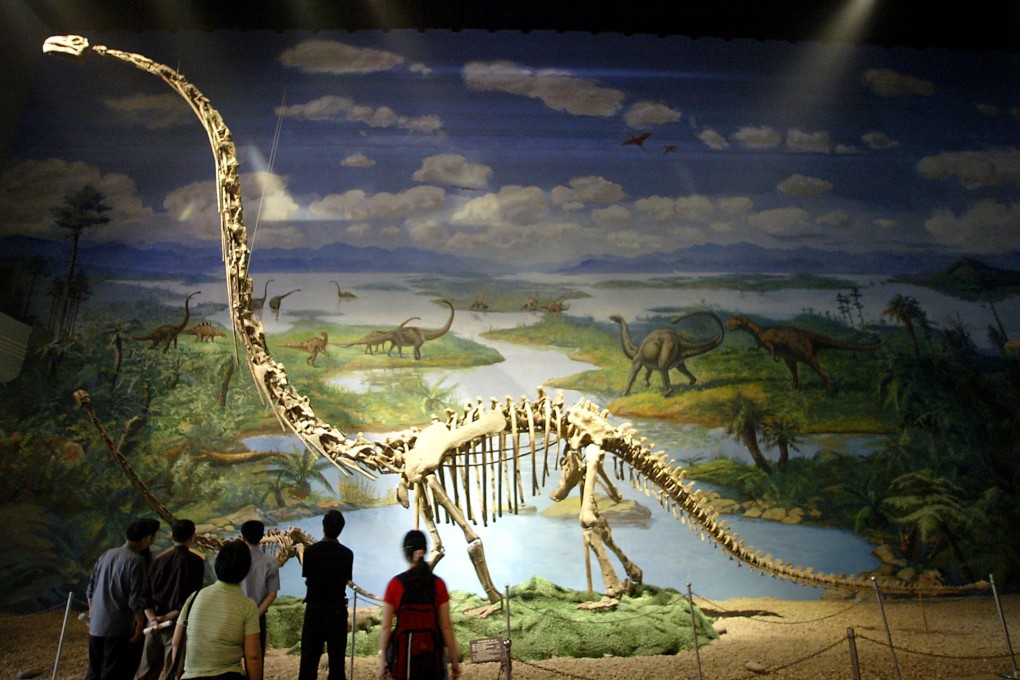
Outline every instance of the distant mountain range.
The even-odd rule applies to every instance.
[[[923,275],[947,268],[960,259],[960,255],[935,252],[909,252],[877,251],[860,253],[804,247],[792,249],[771,249],[747,243],[730,245],[702,245],[677,249],[663,254],[648,254],[632,258],[609,255],[583,258],[557,269],[558,273],[571,274],[592,273],[665,273],[708,272],[735,273],[878,274],[893,276]],[[1000,255],[980,257],[980,261],[1005,269],[1020,269],[1020,250]]]
[[[454,274],[463,273],[508,274],[520,271],[538,271],[567,274],[652,274],[714,272],[743,274],[756,273],[869,274],[927,279],[967,262],[976,263],[960,271],[974,271],[977,266],[989,266],[996,270],[1020,271],[1020,250],[998,255],[967,258],[946,253],[875,251],[861,254],[813,248],[771,249],[745,243],[730,245],[702,245],[630,258],[611,255],[585,257],[560,265],[538,267],[441,254],[417,248],[382,249],[336,243],[318,248],[258,248],[252,260],[253,273],[314,272],[384,272]],[[191,246],[166,244],[144,248],[111,242],[89,243],[86,239],[79,248],[79,264],[87,270],[102,271],[125,277],[200,276],[221,276],[223,266],[217,244]],[[68,262],[68,241],[12,236],[0,240],[0,257],[19,259],[42,255],[57,271]],[[1001,282],[1006,275],[999,274],[995,280]]]

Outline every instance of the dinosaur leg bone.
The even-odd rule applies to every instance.
[[[488,570],[481,539],[473,530],[461,511],[451,500],[434,474],[430,474],[426,479],[429,491],[440,505],[448,512],[452,521],[461,528],[468,546],[468,553],[477,576],[490,602],[494,605],[501,602],[502,598],[499,592],[494,585]],[[484,612],[483,617],[492,611],[491,607]],[[431,508],[427,508],[427,517],[431,515]],[[423,504],[428,507],[427,503]]]

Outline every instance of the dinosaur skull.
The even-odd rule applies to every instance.
[[[55,56],[61,56],[71,58],[78,58],[82,57],[90,46],[88,40],[82,36],[72,35],[65,36],[51,36],[44,41],[43,50],[44,54],[49,54]]]

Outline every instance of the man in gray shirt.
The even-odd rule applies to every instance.
[[[264,523],[258,520],[248,520],[241,525],[241,534],[251,553],[251,566],[245,579],[240,585],[244,594],[255,602],[258,608],[260,620],[260,642],[262,657],[265,657],[267,641],[266,612],[275,599],[280,588],[279,566],[275,559],[263,551],[259,546],[265,531]]]
[[[110,549],[103,553],[94,567],[87,590],[89,606],[89,661],[86,680],[131,680],[138,666],[142,650],[142,635],[144,623],[143,605],[141,596],[146,567],[141,551],[145,548],[150,531],[143,523],[135,521],[126,530],[127,542],[122,546]]]

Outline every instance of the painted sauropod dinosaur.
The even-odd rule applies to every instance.
[[[295,289],[283,294],[272,297],[269,301],[269,308],[273,311],[276,318],[278,319],[283,299],[292,294],[300,291],[300,289]]]
[[[197,342],[213,342],[216,337],[225,337],[225,332],[221,330],[211,323],[204,320],[181,332],[184,334],[194,335]]]
[[[320,353],[328,356],[326,349],[328,342],[328,335],[326,331],[320,331],[320,337],[310,338],[300,343],[288,344],[281,344],[280,347],[304,350],[310,354],[306,361],[309,365],[316,367],[315,360]]]
[[[452,326],[455,312],[453,304],[448,300],[443,299],[437,301],[448,306],[450,311],[449,316],[444,326],[434,329],[425,329],[418,327],[401,326],[394,330],[391,347],[386,354],[390,355],[395,347],[398,351],[398,356],[402,356],[402,350],[405,345],[413,347],[415,360],[421,360],[421,348],[425,342],[437,339],[446,334]]]
[[[347,291],[342,290],[339,283],[335,280],[332,280],[329,282],[335,284],[338,299],[338,303],[350,299],[354,299],[358,297],[353,292]]]
[[[531,487],[534,492],[549,474],[549,461],[563,461],[560,489],[578,487],[583,491],[580,521],[586,541],[598,558],[607,594],[621,594],[642,579],[640,569],[622,557],[628,580],[617,578],[605,549],[624,555],[612,538],[608,523],[599,514],[594,492],[597,481],[609,481],[603,464],[610,455],[617,478],[627,475],[707,539],[750,568],[805,584],[866,589],[873,584],[864,578],[818,574],[754,551],[727,527],[693,484],[684,482],[685,471],[663,453],[654,451],[626,425],[613,425],[607,411],[584,399],[566,409],[561,395],[551,399],[540,389],[535,399],[478,401],[423,428],[412,427],[377,443],[360,436],[353,439],[317,416],[308,398],[297,392],[283,367],[269,352],[262,324],[250,307],[252,281],[248,268],[250,254],[244,222],[236,151],[227,126],[205,96],[178,72],[141,55],[91,45],[80,36],[55,36],[46,40],[43,52],[74,57],[90,52],[119,59],[160,78],[187,101],[206,130],[214,153],[228,294],[233,325],[256,385],[281,423],[309,447],[345,473],[399,475],[397,498],[407,508],[413,491],[415,514],[433,538],[429,562],[434,566],[445,552],[435,520],[443,519],[458,526],[465,537],[469,557],[492,607],[501,603],[501,595],[492,582],[474,522],[494,520],[507,508],[516,510],[523,486],[523,461],[530,456]],[[881,586],[888,592],[943,594],[973,590],[983,585],[946,586],[935,583],[906,583],[884,578]]]
[[[200,291],[196,291],[188,296],[185,301],[183,318],[179,324],[166,324],[159,326],[146,335],[140,336],[132,336],[135,340],[144,342],[151,341],[151,346],[147,349],[154,349],[161,343],[163,343],[163,352],[168,351],[171,342],[176,349],[178,337],[187,326],[190,316],[189,302],[192,297],[201,293]]]
[[[275,280],[273,279],[268,279],[264,285],[263,297],[257,298],[253,297],[249,298],[249,306],[252,311],[262,312],[268,293],[268,285]]]
[[[365,345],[364,353],[369,354],[373,354],[378,350],[380,352],[387,342],[391,343],[391,350],[394,340],[394,334],[412,320],[420,320],[420,317],[415,316],[407,319],[398,326],[387,330],[381,330],[373,331],[359,339],[343,343],[338,344],[342,347],[350,347],[358,345]]]
[[[715,337],[706,339],[696,339],[669,328],[658,328],[647,334],[636,347],[633,341],[626,322],[619,314],[608,317],[619,325],[621,347],[628,358],[632,360],[632,367],[624,395],[628,395],[639,372],[642,367],[646,368],[645,385],[650,386],[650,376],[653,370],[658,371],[662,380],[666,397],[672,396],[674,392],[669,376],[669,371],[674,368],[687,377],[690,385],[694,385],[698,379],[686,368],[685,360],[710,351],[722,343],[725,333],[722,322],[715,314],[705,311],[695,311],[676,316],[671,320],[671,324],[675,324],[684,319],[699,315],[703,315],[712,319],[718,326],[718,333]]]
[[[827,394],[831,395],[833,390],[830,378],[817,360],[817,351],[823,349],[837,349],[851,351],[872,351],[881,347],[885,339],[869,344],[854,344],[790,326],[762,327],[747,317],[738,315],[729,319],[726,323],[726,328],[731,331],[741,330],[749,333],[755,340],[758,348],[766,348],[775,362],[782,360],[791,374],[794,388],[799,388],[798,363],[805,363],[822,379]]]

